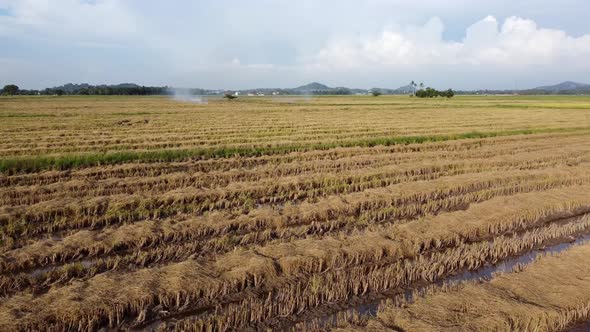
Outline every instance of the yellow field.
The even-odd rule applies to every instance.
[[[458,318],[443,310],[445,303],[468,308],[478,294],[492,298],[500,285],[512,282],[494,278],[488,287],[469,282],[448,288],[442,284],[454,275],[493,268],[503,261],[579,239],[590,233],[590,97],[460,96],[453,99],[417,99],[406,97],[244,97],[231,101],[212,98],[205,104],[178,103],[162,97],[0,97],[0,330],[98,330],[102,328],[193,331],[383,329],[403,326],[405,330],[477,330],[490,327],[491,321],[473,319],[471,311]],[[540,281],[521,291],[527,293],[517,299],[500,298],[503,307],[494,308],[513,325],[497,319],[493,324],[534,331],[563,330],[588,319],[590,290],[584,282],[575,283],[576,301],[544,305],[559,298],[532,294],[540,289],[559,289],[560,279],[550,277],[572,271],[572,279],[587,277],[577,258],[569,258],[557,265],[547,257],[500,278],[533,278]],[[419,287],[431,287],[424,297],[400,307],[390,300]],[[578,257],[585,246],[577,242],[563,252],[564,257]],[[520,313],[537,300],[536,311],[529,317]],[[438,309],[436,319],[428,317],[430,307]]]

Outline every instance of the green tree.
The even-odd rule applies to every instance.
[[[10,85],[6,85],[2,90],[2,93],[10,96],[18,94],[19,90],[19,88],[17,85],[11,84]]]
[[[435,89],[430,87],[426,87],[425,89],[421,89],[416,92],[416,97],[421,98],[428,98],[443,97],[452,98],[455,94],[455,92],[451,89],[449,89],[445,91],[439,91]]]
[[[415,96],[419,98],[426,98],[427,96],[427,92],[424,90],[418,90],[417,92],[416,90]]]
[[[372,90],[371,94],[375,97],[377,97],[381,95],[382,93],[382,92],[376,89],[375,89],[373,90]]]
[[[60,96],[64,95],[65,91],[62,89],[57,89],[54,91],[57,96]]]

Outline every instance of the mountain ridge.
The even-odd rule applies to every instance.
[[[560,91],[573,90],[590,89],[590,84],[576,82],[570,81],[565,81],[554,85],[544,86],[537,87],[532,90],[536,90],[551,91],[557,92]]]

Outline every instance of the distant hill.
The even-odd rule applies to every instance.
[[[284,91],[289,93],[298,94],[365,94],[370,91],[377,90],[384,94],[389,94],[396,95],[413,93],[415,88],[410,85],[403,86],[395,89],[385,88],[362,89],[342,87],[331,87],[317,82],[313,82],[293,89],[285,89]],[[527,94],[531,95],[536,94],[590,94],[590,84],[579,83],[577,82],[567,81],[555,85],[538,87],[533,89],[519,90],[493,90],[461,91],[459,93],[466,94]]]
[[[133,83],[122,83],[120,84],[114,85],[110,85],[110,87],[117,88],[137,88],[141,87],[140,85]]]
[[[313,82],[293,89],[293,90],[298,91],[328,91],[333,89],[323,84],[317,82]]]
[[[321,83],[313,82],[308,84],[291,89],[287,89],[281,90],[289,94],[298,94],[329,95],[331,94],[338,95],[354,94],[357,89],[352,89],[345,87],[330,87]]]
[[[403,86],[394,90],[393,89],[393,94],[404,94],[411,93],[414,91],[414,87],[410,85],[405,85],[407,86]]]
[[[590,84],[579,83],[570,81],[566,81],[555,85],[538,87],[532,90],[538,90],[554,92],[573,91],[582,90],[587,91],[585,90],[590,90]]]
[[[323,94],[333,93],[336,94],[366,94],[371,91],[375,90],[379,91],[384,94],[407,94],[413,92],[413,87],[409,85],[401,87],[396,89],[386,88],[380,88],[376,87],[371,89],[364,89],[344,87],[330,87],[324,84],[316,82],[313,82],[308,84],[291,89],[285,89],[293,93],[300,93]]]
[[[380,88],[376,87],[369,89],[363,89],[344,87],[330,87],[324,84],[317,82],[312,83],[289,89],[262,89],[263,92],[279,91],[283,94],[311,94],[315,95],[328,94],[338,95],[345,94],[367,94],[375,90],[387,95],[399,95],[410,94],[414,92],[416,88],[410,85],[406,85],[395,89],[387,88]],[[565,95],[590,94],[590,84],[579,83],[570,81],[566,81],[555,85],[547,86],[541,86],[533,89],[517,90],[505,89],[507,90],[475,90],[457,91],[458,94],[512,94],[535,95],[543,95],[558,94]]]

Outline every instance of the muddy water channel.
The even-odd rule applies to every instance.
[[[590,231],[588,214],[581,214],[577,216],[554,220],[537,228],[508,233],[472,242],[465,243],[462,252],[484,252],[513,247],[515,243],[531,243],[510,251],[514,256],[504,255],[479,257],[480,261],[489,263],[478,268],[472,265],[471,270],[464,264],[465,268],[458,267],[430,279],[414,279],[423,281],[410,281],[408,288],[385,288],[333,302],[326,301],[315,307],[309,307],[299,312],[298,316],[276,316],[257,322],[251,322],[247,330],[272,330],[276,331],[301,330],[326,330],[348,322],[361,325],[366,320],[376,315],[381,304],[386,303],[402,304],[412,302],[415,297],[424,295],[424,293],[433,289],[460,284],[467,281],[480,280],[484,281],[492,279],[496,273],[509,273],[535,261],[539,256],[558,253],[569,249],[574,246],[590,242]],[[129,321],[126,327],[132,330],[173,330],[191,320],[211,315],[230,307],[235,300],[230,299],[218,307],[209,306],[188,307],[163,317],[155,315],[154,319],[135,325]],[[447,255],[446,250],[450,250],[450,255],[457,255],[455,249],[446,247],[443,251],[422,252],[420,257],[432,255],[436,263],[442,255]]]
[[[560,253],[575,246],[590,243],[590,233],[586,233],[574,238],[564,238],[561,242],[550,245],[537,247],[521,255],[506,259],[493,265],[489,264],[475,270],[466,270],[430,284],[424,284],[405,289],[397,290],[388,293],[371,296],[365,300],[358,298],[355,305],[320,316],[316,315],[308,320],[302,320],[296,325],[298,329],[329,329],[338,325],[344,317],[353,317],[356,322],[365,320],[376,315],[380,306],[386,302],[402,303],[406,304],[413,302],[414,298],[422,295],[433,287],[439,288],[456,285],[469,281],[490,281],[496,274],[509,273],[518,268],[533,262],[540,256]],[[590,332],[590,321],[574,325],[569,332]],[[294,325],[283,325],[280,330],[287,331],[293,330]]]

